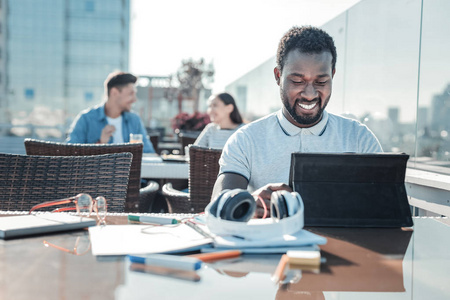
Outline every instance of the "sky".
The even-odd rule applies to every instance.
[[[211,85],[214,93],[223,91],[226,85],[237,79],[275,55],[279,41],[283,34],[293,26],[309,25],[320,26],[360,1],[361,0],[229,0],[225,1],[213,0],[131,0],[130,43],[130,71],[136,75],[165,76],[176,73],[183,59],[197,59],[204,58],[206,62],[214,65],[215,72],[214,81]]]

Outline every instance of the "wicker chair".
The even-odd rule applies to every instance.
[[[67,157],[45,156],[31,156],[0,153],[0,210],[28,210],[35,205],[46,201],[60,199],[75,196],[80,193],[87,193],[94,197],[103,196],[107,199],[108,211],[117,212],[123,212],[132,157],[132,153],[123,153],[89,156],[71,156]]]
[[[130,172],[128,188],[124,210],[127,212],[147,212],[152,205],[160,185],[152,180],[146,187],[140,189],[141,183],[141,169],[143,145],[138,143],[134,144],[127,143],[123,144],[70,144],[29,139],[25,139],[26,154],[31,155],[68,156],[78,156],[95,155],[113,153],[131,152],[133,155]]]
[[[151,142],[155,151],[155,153],[160,153],[159,148],[159,141],[160,137],[159,134],[152,134],[150,135],[149,136],[150,142]]]
[[[181,155],[185,155],[185,147],[191,145],[192,143],[193,145],[196,140],[200,132],[198,133],[181,133],[179,134],[179,138],[181,146],[180,153]]]
[[[195,213],[202,212],[210,201],[212,192],[219,170],[219,166],[218,162],[223,150],[206,148],[192,145],[189,149],[190,162],[189,177],[189,193],[179,191],[173,188],[171,183],[165,184],[162,189],[162,192],[168,202],[169,212],[176,213]]]

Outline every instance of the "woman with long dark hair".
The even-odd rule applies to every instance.
[[[229,93],[219,93],[221,94],[212,95],[208,100],[208,108],[207,112],[209,115],[212,122],[206,126],[197,139],[194,144],[195,145],[212,148],[218,148],[222,149],[230,136],[239,128],[243,125],[243,121],[235,102],[234,98]]]

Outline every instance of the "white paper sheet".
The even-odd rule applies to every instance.
[[[200,249],[206,245],[212,243],[212,239],[205,237],[187,225],[182,224],[177,226],[160,226],[138,225],[110,225],[93,227],[89,227],[92,255],[118,255],[135,254],[158,253],[173,253]],[[145,234],[142,230],[145,229]]]

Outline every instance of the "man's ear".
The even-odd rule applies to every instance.
[[[110,96],[111,96],[115,95],[119,93],[119,89],[116,87],[112,87],[110,90]]]
[[[278,85],[280,85],[280,81],[281,73],[280,69],[277,67],[274,68],[274,73],[275,79]]]
[[[335,67],[332,72],[332,79],[334,76],[336,71]]]

